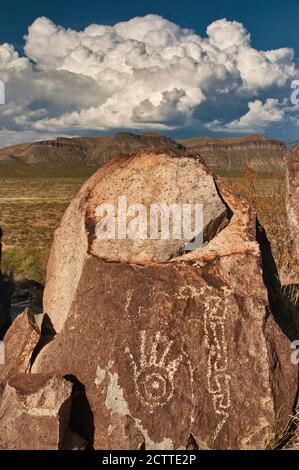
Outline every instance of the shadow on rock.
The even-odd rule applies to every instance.
[[[290,301],[289,296],[285,295],[287,286],[282,287],[279,277],[278,271],[272,252],[269,240],[263,227],[257,221],[257,239],[260,245],[263,269],[263,277],[264,283],[267,288],[268,292],[270,309],[276,322],[291,342],[299,339],[299,329],[298,308],[294,302]]]
[[[77,433],[83,437],[88,443],[88,449],[93,449],[94,433],[94,423],[93,414],[87,398],[86,393],[85,387],[75,376],[71,375],[66,375],[64,378],[72,383],[73,383],[72,402],[70,422],[70,428]]]

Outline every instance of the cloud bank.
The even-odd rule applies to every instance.
[[[110,26],[94,24],[79,32],[61,27],[44,17],[37,18],[29,28],[25,39],[24,56],[20,57],[11,44],[0,44],[0,79],[4,81],[6,90],[6,104],[0,107],[0,134],[1,144],[53,135],[76,135],[84,133],[117,129],[152,129],[172,131],[194,129],[194,133],[202,133],[206,130],[218,132],[253,132],[296,133],[298,129],[298,120],[295,115],[296,110],[290,105],[291,83],[299,74],[295,64],[294,51],[288,47],[269,51],[259,51],[252,47],[250,34],[241,23],[221,19],[208,26],[205,37],[200,37],[191,30],[183,28],[157,15],[148,15]]]

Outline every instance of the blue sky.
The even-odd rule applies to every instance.
[[[158,130],[164,134],[185,137],[202,134],[219,135],[236,135],[260,132],[287,140],[299,137],[299,124],[297,109],[289,102],[291,81],[298,79],[299,33],[298,23],[299,2],[294,0],[251,1],[221,0],[206,1],[196,0],[158,0],[100,2],[91,0],[73,1],[0,0],[0,79],[5,83],[7,102],[0,109],[0,144],[60,135],[95,135],[122,130]],[[92,24],[113,26],[111,31],[99,29],[90,35],[97,40],[91,42],[89,33],[76,34]],[[147,17],[132,23],[128,21],[136,17]],[[23,38],[33,24],[28,39]],[[118,22],[124,22],[125,26],[117,27]],[[186,33],[185,28],[193,30]],[[276,52],[263,54],[270,50]]]
[[[207,25],[220,18],[224,17],[244,23],[253,36],[253,45],[259,49],[269,49],[281,47],[292,47],[299,51],[299,29],[298,25],[299,11],[299,0],[215,0],[211,1],[195,0],[114,0],[110,2],[94,0],[63,0],[0,0],[0,11],[2,24],[0,30],[0,42],[9,42],[19,47],[23,47],[23,37],[29,26],[37,16],[45,16],[51,19],[56,23],[79,30],[92,23],[111,24],[127,20],[135,16],[143,16],[149,13],[156,13],[182,26],[191,28],[200,34],[204,34]]]

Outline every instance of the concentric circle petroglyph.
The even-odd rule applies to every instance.
[[[140,331],[140,358],[137,362],[128,347],[126,351],[129,355],[134,377],[134,383],[137,395],[141,403],[145,406],[149,408],[151,412],[157,407],[165,405],[174,396],[174,377],[182,360],[182,354],[176,355],[174,358],[172,353],[173,341],[164,336],[158,331],[153,337],[147,336],[146,331]]]

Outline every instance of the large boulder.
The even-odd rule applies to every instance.
[[[70,417],[71,403],[72,384],[61,377],[39,374],[19,374],[9,378],[4,389],[0,409],[0,449],[19,450],[57,450],[61,448],[67,432]]]
[[[295,146],[285,157],[286,171],[286,204],[289,223],[290,228],[292,233],[299,263],[299,146]]]
[[[256,216],[247,203],[234,195],[209,173],[200,160],[187,155],[143,154],[128,158],[118,158],[97,172],[83,187],[68,209],[56,233],[48,268],[44,307],[58,335],[38,354],[32,369],[36,373],[50,372],[75,377],[84,387],[93,419],[92,443],[96,449],[181,449],[193,446],[226,449],[263,448],[268,437],[278,426],[284,427],[295,407],[298,387],[298,369],[290,361],[290,342],[277,325],[269,308],[268,293],[263,281],[260,247],[256,239]],[[186,240],[98,240],[95,235],[97,223],[95,208],[103,202],[115,203],[119,195],[125,195],[130,204],[137,201],[147,205],[161,200],[168,203],[200,202],[204,204],[204,244],[191,251],[184,250]]]
[[[123,157],[112,161],[90,178],[70,205],[56,231],[48,265],[46,285],[44,295],[44,310],[49,316],[57,333],[61,330],[70,310],[85,262],[90,255],[109,261],[125,261],[140,265],[155,262],[165,262],[178,256],[184,251],[186,243],[184,239],[123,239],[98,239],[95,234],[98,220],[97,215],[97,207],[101,204],[113,204],[116,208],[116,217],[120,218],[119,199],[125,195],[127,208],[142,203],[147,210],[152,203],[175,204],[203,204],[203,220],[202,235],[203,241],[208,241],[227,224],[227,208],[218,193],[212,176],[201,163],[199,158],[166,154],[142,153],[132,157]],[[132,212],[129,217],[133,218]]]

